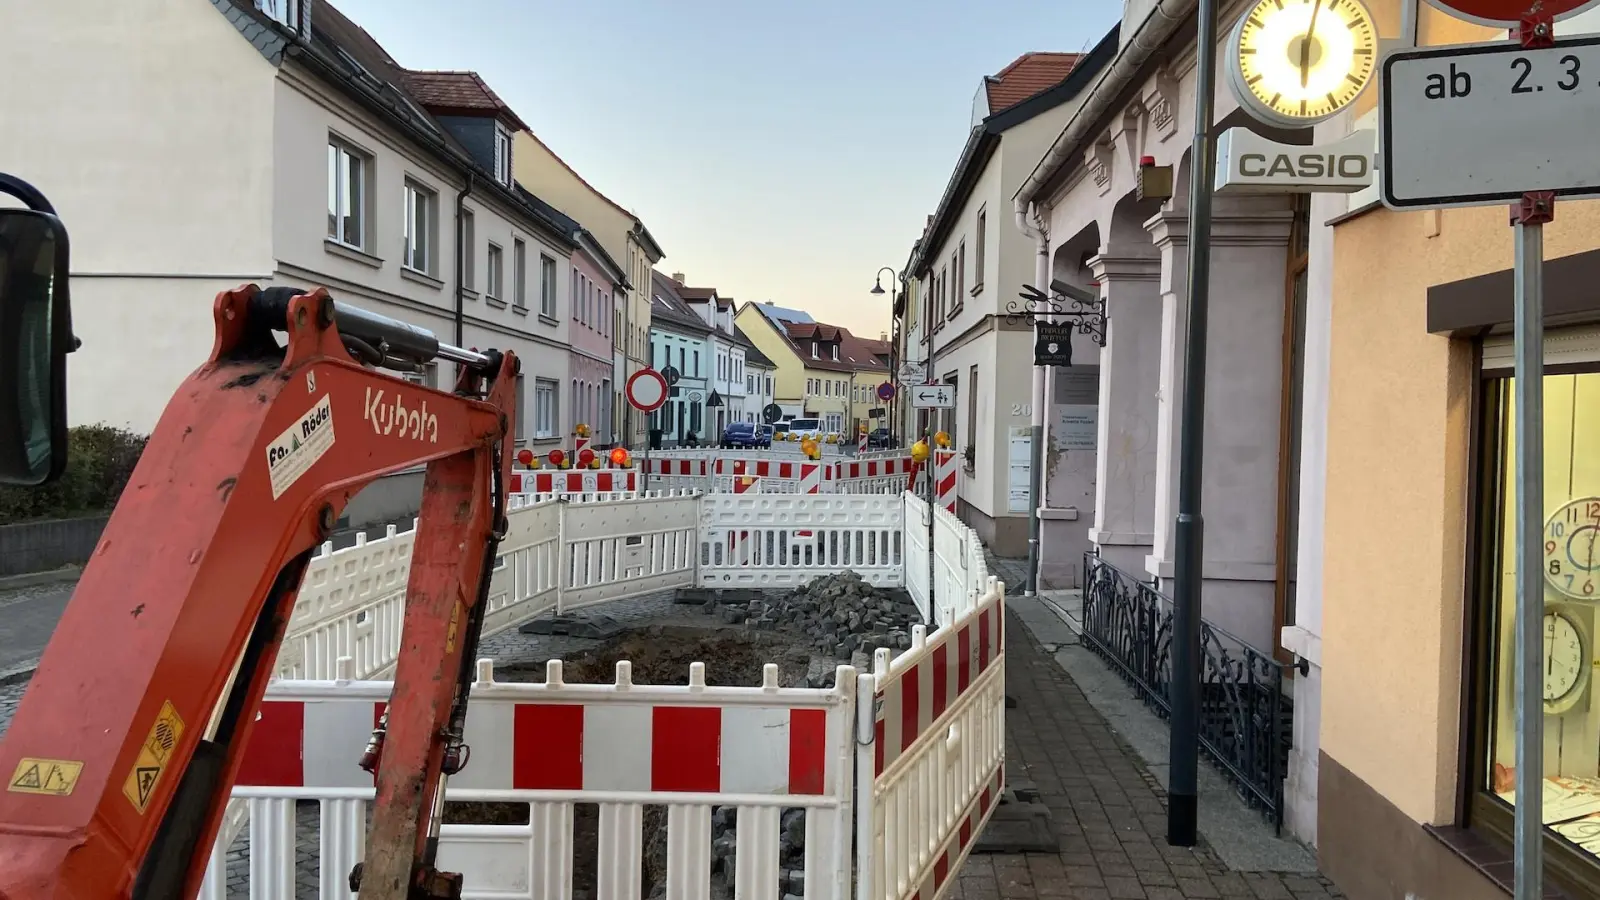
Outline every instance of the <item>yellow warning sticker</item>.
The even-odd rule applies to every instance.
[[[124,783],[123,792],[141,815],[146,811],[153,793],[184,730],[184,724],[170,701],[165,701],[145,741],[140,748],[133,767]]]
[[[84,762],[78,761],[24,757],[20,760],[9,781],[7,791],[13,792],[67,797],[73,792],[81,774]]]

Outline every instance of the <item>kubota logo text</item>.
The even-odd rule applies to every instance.
[[[419,401],[417,405],[408,407],[398,391],[391,401],[385,402],[385,390],[374,390],[368,386],[364,408],[364,418],[370,422],[376,434],[395,435],[415,440],[425,440],[437,444],[437,420],[435,415],[429,413],[425,401]]]

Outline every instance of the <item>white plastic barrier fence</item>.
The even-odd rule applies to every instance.
[[[710,493],[732,493],[732,479],[728,476],[753,475],[761,477],[763,493],[881,493],[896,494],[905,489],[915,468],[909,455],[881,456],[866,460],[833,460],[811,461],[794,458],[777,458],[762,452],[732,451],[687,451],[687,456],[675,451],[653,456],[641,463],[650,487],[700,490]]]
[[[981,541],[975,532],[952,513],[935,506],[933,528],[933,560],[930,574],[928,543],[928,505],[922,497],[907,492],[903,497],[905,508],[907,557],[905,582],[912,599],[927,621],[943,624],[965,613],[972,598],[986,588],[989,577]]]
[[[1005,749],[1004,586],[992,578],[985,593],[959,618],[926,637],[917,628],[912,648],[891,661],[886,650],[877,653],[873,675],[858,678],[857,817],[857,865],[856,900],[905,900],[940,897],[958,871],[1003,791]]]
[[[667,897],[709,898],[713,806],[737,809],[736,898],[777,900],[780,880],[780,816],[785,809],[804,809],[804,896],[818,900],[847,900],[850,894],[852,803],[854,791],[856,671],[839,666],[832,689],[781,688],[777,665],[765,665],[761,687],[708,687],[702,663],[692,663],[687,687],[635,685],[628,661],[618,662],[614,684],[566,684],[559,659],[549,662],[543,684],[496,682],[489,661],[480,661],[467,715],[465,741],[473,750],[467,768],[447,781],[448,800],[529,803],[530,825],[443,825],[437,865],[465,876],[464,896],[473,900],[572,897],[576,803],[598,803],[597,894],[618,900],[642,896],[644,806],[667,806]],[[239,771],[234,797],[247,801],[251,840],[248,862],[251,899],[276,900],[296,896],[296,802],[314,799],[320,808],[320,899],[351,898],[345,877],[362,855],[367,807],[373,796],[373,778],[355,764],[392,690],[392,682],[302,681],[271,684]],[[202,898],[225,900],[225,842],[213,852]]]
[[[713,494],[701,498],[701,541],[698,580],[702,586],[736,588],[784,587],[802,584],[813,578],[849,569],[874,585],[897,586],[904,583],[904,504],[898,495],[831,495]]]

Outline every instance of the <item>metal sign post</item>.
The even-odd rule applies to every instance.
[[[1543,226],[1553,218],[1556,196],[1600,196],[1600,172],[1591,161],[1594,138],[1600,137],[1600,92],[1583,89],[1600,69],[1600,38],[1555,42],[1552,15],[1567,16],[1597,0],[1553,0],[1519,15],[1508,0],[1428,0],[1468,20],[1514,27],[1516,41],[1399,51],[1384,59],[1380,111],[1380,159],[1383,202],[1393,210],[1510,203],[1514,238],[1515,518],[1514,717],[1515,723],[1514,900],[1539,900],[1543,895],[1542,865],[1544,760],[1543,379]],[[1465,149],[1455,143],[1469,137],[1474,146]]]
[[[1515,431],[1516,522],[1515,715],[1517,734],[1515,756],[1514,860],[1515,900],[1538,900],[1542,897],[1543,693],[1544,644],[1543,639],[1543,324],[1543,224],[1552,217],[1554,198],[1549,194],[1529,195],[1514,213],[1515,253],[1514,371],[1516,416]]]

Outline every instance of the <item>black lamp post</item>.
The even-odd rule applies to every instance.
[[[889,382],[892,386],[897,383],[899,362],[898,357],[900,331],[899,317],[892,314],[892,324]],[[891,437],[894,437],[897,418],[899,391],[897,387],[894,395],[887,401],[886,414],[886,427]],[[886,293],[881,284],[881,276],[886,270],[891,276],[892,282],[903,282],[904,278],[891,267],[886,266],[879,269],[875,276],[875,284],[869,293],[880,296]]]

